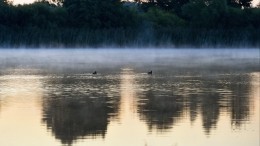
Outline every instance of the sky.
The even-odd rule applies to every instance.
[[[36,0],[12,0],[13,2],[13,4],[18,4],[31,3],[35,1]],[[253,6],[256,6],[260,1],[260,0],[253,0]]]

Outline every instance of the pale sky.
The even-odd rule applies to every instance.
[[[36,0],[9,0],[14,2],[12,3],[14,4],[18,4],[31,3],[35,1]],[[253,0],[253,6],[256,6],[260,1],[260,0]]]
[[[13,1],[13,4],[18,4],[31,3],[35,1],[36,0],[11,0],[9,1]]]

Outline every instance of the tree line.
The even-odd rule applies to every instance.
[[[260,7],[252,7],[252,0],[135,0],[134,2],[115,0],[43,0],[37,1],[31,4],[18,5],[14,5],[7,0],[0,0],[0,47],[84,47],[98,47],[108,45],[121,47],[126,46],[143,47],[147,46],[192,47],[256,47],[260,46]]]

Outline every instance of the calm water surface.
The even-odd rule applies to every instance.
[[[260,85],[259,50],[255,49],[197,50],[186,49],[182,50],[155,50],[151,49],[141,50],[115,50],[111,49],[85,50],[79,49],[75,50],[0,50],[0,146],[33,146],[37,145],[46,146],[69,145],[78,146],[82,145],[101,146],[189,146],[197,145],[202,146],[214,145],[219,146],[259,146],[259,91]],[[153,70],[153,75],[146,74],[149,70]],[[91,73],[96,70],[97,76]]]

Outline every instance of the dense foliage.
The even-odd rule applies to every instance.
[[[251,8],[251,0],[147,0],[135,0],[135,2],[128,2],[117,0],[44,0],[35,2],[31,4],[19,5],[13,5],[6,0],[0,0],[0,47],[100,47],[109,45],[120,47],[124,46],[133,47],[141,46],[144,47],[148,46],[179,47],[260,47],[260,8]]]

